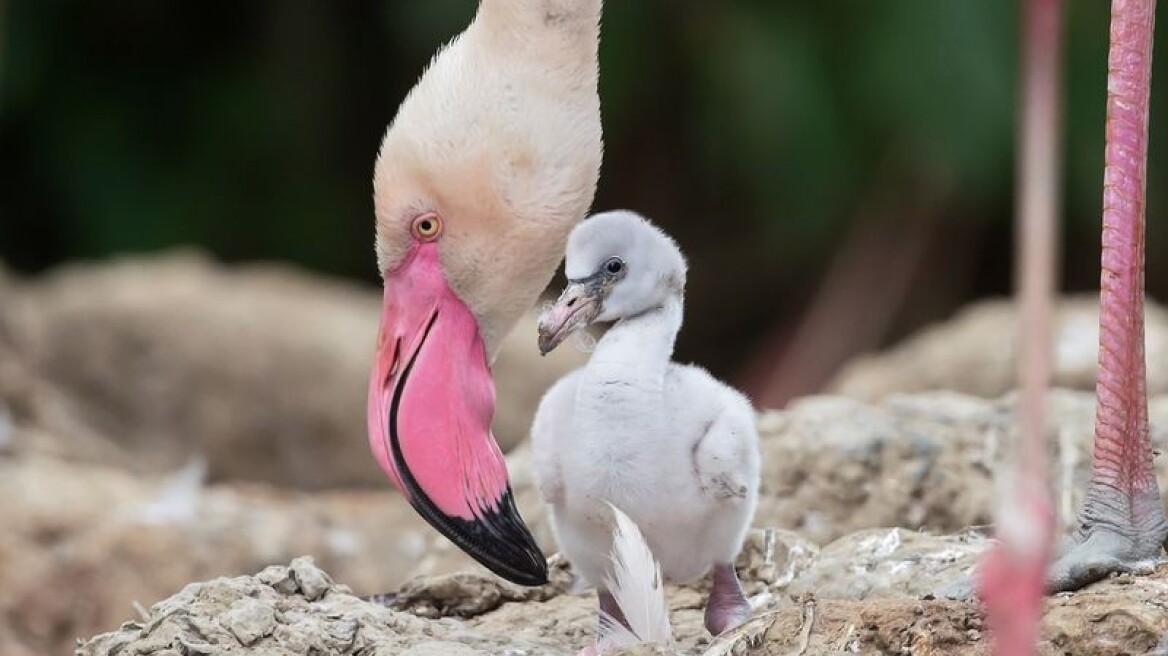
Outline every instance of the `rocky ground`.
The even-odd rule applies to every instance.
[[[191,254],[66,269],[34,282],[0,278],[0,613],[0,655],[67,653],[76,638],[98,635],[80,647],[81,654],[570,654],[590,643],[595,627],[595,602],[573,584],[569,567],[557,560],[552,585],[524,590],[489,576],[429,530],[385,483],[367,455],[364,434],[364,383],[377,315],[377,293],[272,267],[223,268]],[[701,631],[701,587],[669,589],[678,651],[697,654],[984,654],[989,647],[977,605],[929,599],[929,591],[968,573],[986,540],[966,527],[988,523],[994,471],[1000,468],[1011,435],[1013,398],[996,384],[971,383],[969,367],[914,362],[951,350],[912,346],[948,333],[959,352],[977,332],[979,347],[1009,341],[1010,321],[997,319],[972,332],[943,326],[884,357],[860,366],[866,381],[889,381],[881,388],[839,384],[850,396],[811,397],[758,417],[764,452],[762,497],[754,531],[739,564],[758,613],[737,632],[713,643]],[[1042,654],[1151,654],[1168,630],[1168,568],[1151,577],[1114,579],[1047,602]],[[568,349],[559,361],[531,357],[531,325],[524,324],[505,348],[498,361],[501,442],[516,445],[544,387],[583,357]],[[1088,392],[1066,389],[1053,394],[1050,427],[1057,501],[1063,520],[1073,518],[1088,465],[1094,401]],[[547,552],[556,551],[526,464],[527,449],[520,445],[509,454],[517,500]],[[1094,362],[1094,338],[1060,342],[1060,362]],[[379,607],[352,596],[400,589],[396,608]],[[1154,427],[1167,425],[1168,396],[1156,396],[1150,405]],[[1163,330],[1163,318],[1150,314],[1149,337]],[[1071,301],[1062,312],[1090,313],[1082,301]],[[932,371],[927,385],[913,384],[913,371]],[[1059,378],[1070,387],[1087,388],[1079,378]]]
[[[535,589],[520,588],[483,574],[467,573],[417,579],[406,586],[392,609],[362,601],[303,557],[286,566],[271,566],[255,575],[193,583],[115,630],[79,645],[79,656],[211,654],[527,655],[573,655],[592,639],[596,607],[591,595],[571,592],[571,574],[557,560],[551,584]],[[670,587],[668,594],[675,642],[667,647],[643,645],[610,654],[751,654],[759,656],[867,653],[937,655],[989,655],[990,647],[982,612],[975,604],[932,599],[922,588],[930,582],[966,571],[986,544],[979,536],[936,537],[895,528],[853,534],[820,550],[796,535],[764,531],[753,532],[738,565],[756,611],[750,621],[713,641],[702,630],[703,589]],[[1156,654],[1168,643],[1168,565],[1150,576],[1107,580],[1075,595],[1059,595],[1047,601],[1040,654]]]

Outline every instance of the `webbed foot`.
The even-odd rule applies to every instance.
[[[1052,566],[1048,578],[1048,591],[1055,592],[1076,590],[1115,573],[1147,573],[1153,569],[1160,557],[1168,532],[1168,525],[1160,502],[1158,490],[1135,490],[1129,499],[1121,490],[1097,485],[1091,490],[1080,517],[1081,524],[1075,535],[1068,539]]]
[[[713,635],[719,635],[739,625],[751,615],[752,609],[743,591],[732,564],[718,564],[713,567],[713,584],[708,599],[704,617],[707,630]]]

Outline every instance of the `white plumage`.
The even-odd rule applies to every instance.
[[[697,367],[671,362],[676,334],[681,326],[686,268],[684,258],[673,240],[644,219],[630,212],[611,212],[586,219],[569,237],[565,268],[571,284],[541,322],[541,349],[553,348],[573,330],[594,320],[616,322],[597,344],[587,365],[563,378],[543,397],[532,427],[534,475],[550,510],[559,545],[577,570],[601,591],[603,604],[607,577],[612,575],[608,554],[613,538],[613,517],[606,500],[622,509],[642,531],[666,578],[680,584],[706,575],[714,565],[726,565],[739,599],[741,594],[731,565],[739,551],[757,503],[759,472],[758,440],[752,407],[746,398]],[[726,627],[720,619],[710,628],[715,634]],[[731,615],[742,615],[742,599]]]
[[[624,614],[628,629],[618,619],[602,612],[601,621],[605,627],[604,636],[598,643],[599,651],[614,647],[626,647],[642,642],[671,646],[673,642],[672,631],[665,599],[661,568],[635,523],[617,507],[610,504],[615,520],[615,528],[611,553],[613,572],[606,580],[606,584]]]

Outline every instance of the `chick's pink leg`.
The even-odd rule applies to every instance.
[[[751,608],[742,588],[733,565],[727,564],[716,564],[713,569],[713,583],[707,602],[704,618],[705,627],[713,635],[719,635],[743,622],[750,616]]]

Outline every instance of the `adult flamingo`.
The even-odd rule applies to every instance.
[[[547,563],[513,503],[505,461],[489,429],[496,404],[489,360],[502,339],[550,281],[561,258],[567,234],[589,210],[598,180],[602,146],[597,77],[601,0],[482,0],[472,24],[439,53],[400,107],[383,140],[374,175],[377,261],[384,280],[384,304],[368,398],[369,443],[378,462],[420,515],[465,552],[502,577],[523,585],[546,583]]]

